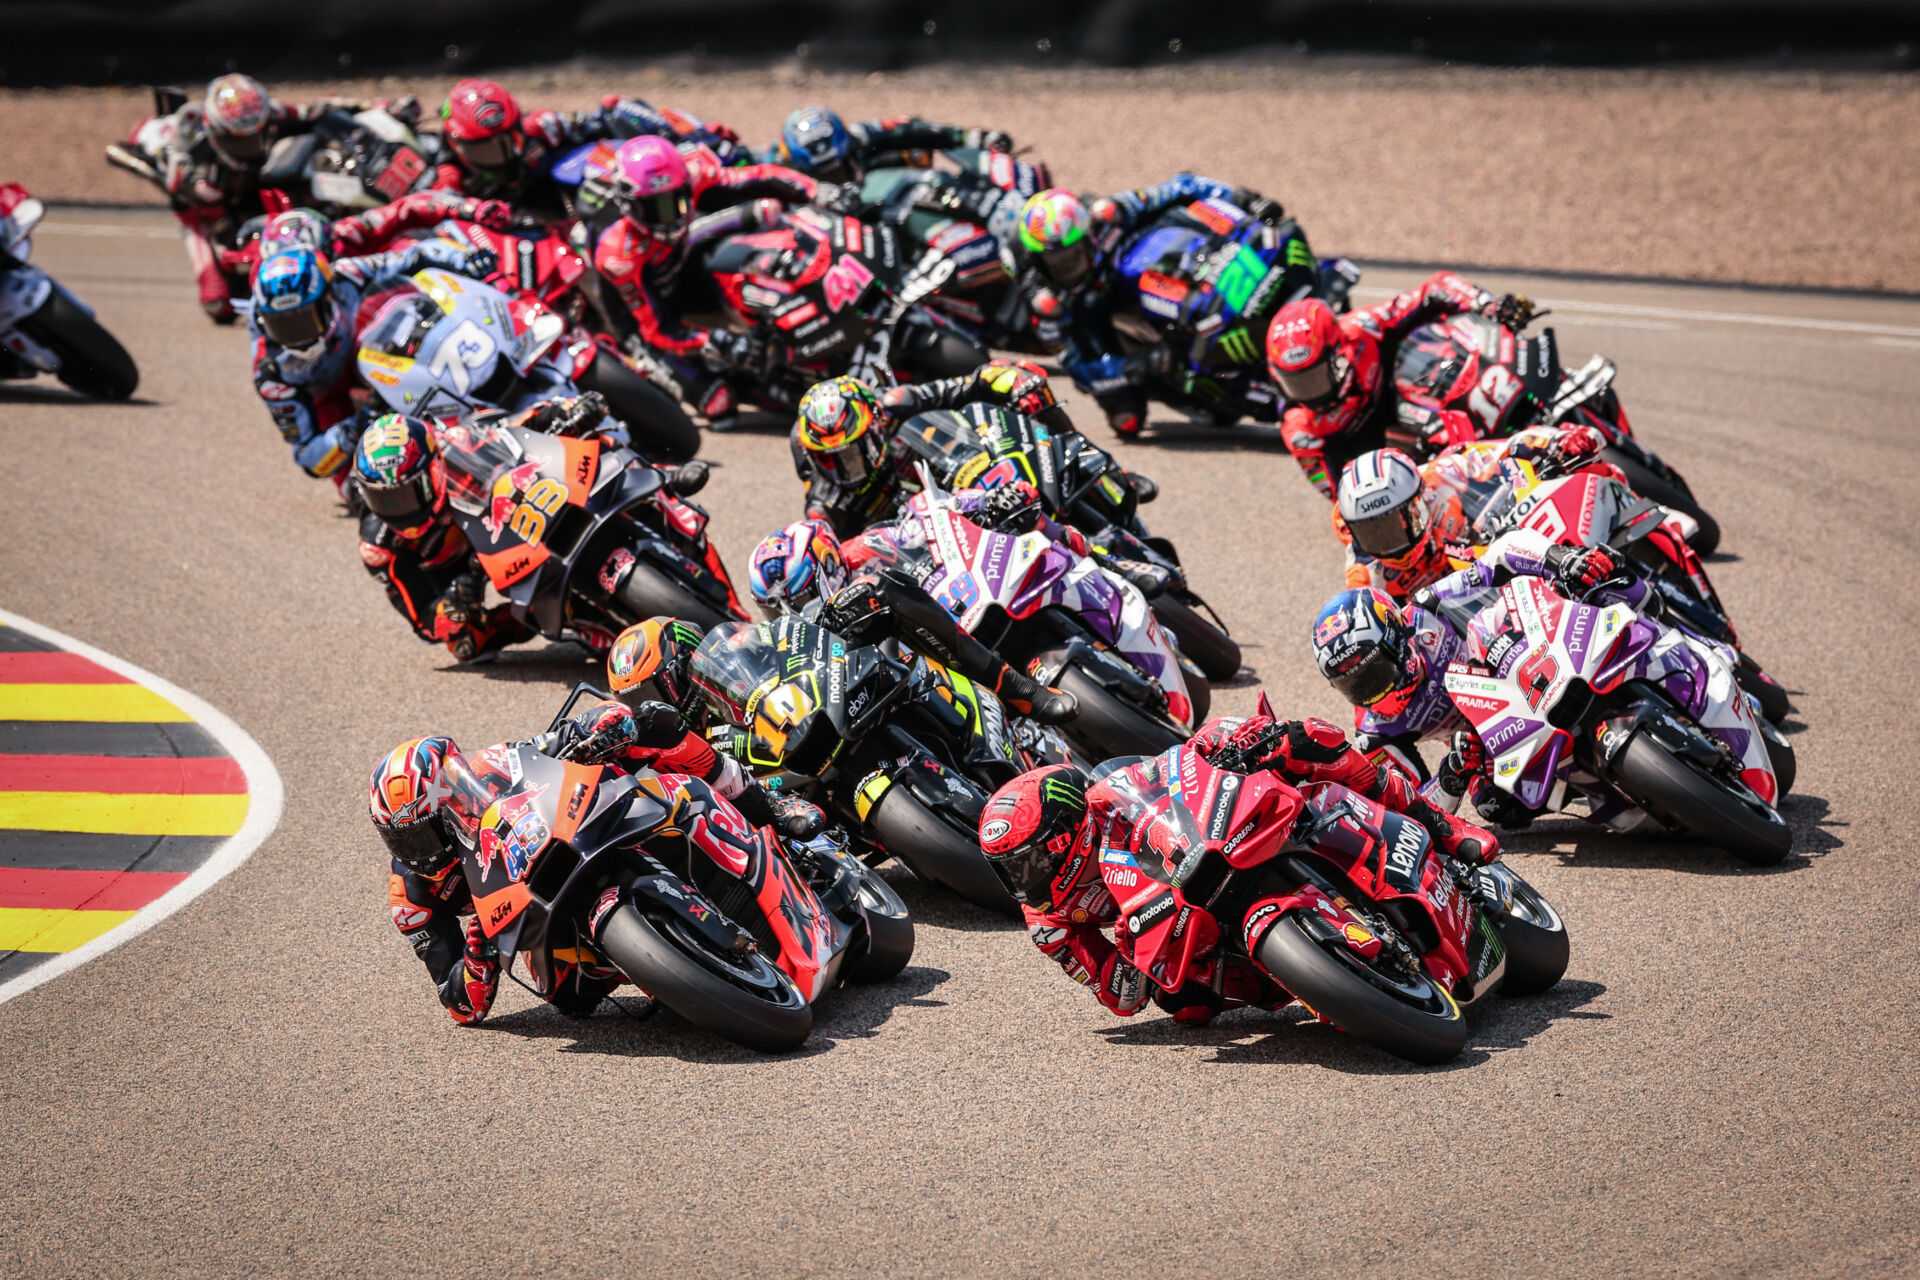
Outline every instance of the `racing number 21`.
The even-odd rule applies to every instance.
[[[541,477],[527,489],[508,522],[508,528],[526,543],[535,544],[542,540],[548,520],[565,504],[567,493],[565,485],[549,477]]]

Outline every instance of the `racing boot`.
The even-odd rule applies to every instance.
[[[1003,663],[998,663],[998,674],[990,682],[994,692],[1010,709],[1043,724],[1058,724],[1070,720],[1077,714],[1078,704],[1075,696],[1056,688],[1040,684],[1025,674]]]
[[[1119,575],[1139,590],[1143,596],[1150,600],[1162,595],[1174,584],[1173,574],[1166,569],[1147,562],[1116,556],[1101,556],[1098,560],[1103,568]]]

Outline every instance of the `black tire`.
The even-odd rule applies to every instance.
[[[920,877],[950,889],[968,902],[1001,916],[1013,918],[1021,914],[1017,903],[979,846],[976,833],[962,833],[922,803],[904,783],[890,785],[868,816],[868,824],[886,851],[902,860]]]
[[[1486,910],[1487,919],[1503,942],[1508,957],[1501,989],[1502,994],[1519,997],[1537,994],[1553,987],[1565,973],[1570,959],[1570,939],[1562,919],[1541,894],[1508,867],[1503,867],[1513,896],[1513,911]]]
[[[1074,718],[1058,726],[1063,733],[1098,761],[1120,756],[1154,755],[1186,740],[1187,735],[1168,722],[1118,697],[1077,667],[1070,665],[1062,669],[1055,686],[1074,696],[1080,705]]]
[[[642,561],[635,564],[615,594],[616,601],[630,616],[624,620],[627,625],[656,616],[670,616],[690,623],[705,631],[732,619],[725,611],[709,602],[690,587],[673,580],[649,563]]]
[[[1763,805],[1764,813],[1757,811],[1752,804],[1697,767],[1670,754],[1644,732],[1636,733],[1609,768],[1611,780],[1645,809],[1666,818],[1692,834],[1755,866],[1778,864],[1792,849],[1792,833],[1777,812]]]
[[[904,903],[890,885],[874,869],[862,867],[860,896],[867,920],[869,939],[866,952],[845,971],[846,980],[855,983],[873,983],[887,980],[897,975],[911,959],[915,945],[915,929]]]
[[[85,395],[120,400],[130,398],[138,386],[139,374],[132,357],[108,331],[55,288],[39,309],[19,322],[20,329],[58,355],[61,367],[55,375],[62,383]]]
[[[1771,766],[1775,776],[1779,797],[1790,793],[1797,778],[1797,760],[1793,746],[1771,723],[1763,723],[1761,727]]]
[[[1232,679],[1238,672],[1242,663],[1241,649],[1230,637],[1208,618],[1171,594],[1163,594],[1150,602],[1156,618],[1173,633],[1183,654],[1197,665],[1210,681],[1218,682]]]
[[[941,378],[965,375],[990,359],[989,353],[976,343],[958,334],[941,329],[915,328],[903,331],[903,343],[896,349],[895,358],[901,370],[916,378]]]
[[[678,463],[692,459],[700,448],[700,431],[676,399],[602,348],[578,383],[581,390],[596,391],[606,398],[611,414],[626,424],[635,450],[654,463]]]
[[[1468,1032],[1462,1012],[1449,993],[1423,975],[1409,982],[1378,973],[1342,944],[1320,944],[1307,934],[1297,911],[1288,911],[1267,931],[1254,957],[1291,995],[1351,1036],[1414,1063],[1430,1065],[1450,1061],[1464,1049]]]
[[[713,954],[672,941],[655,923],[642,916],[631,904],[622,904],[599,932],[599,948],[638,986],[652,998],[694,1024],[748,1048],[770,1053],[790,1051],[804,1042],[812,1029],[813,1012],[801,991],[763,953],[749,952],[747,963],[733,976],[723,976],[722,970],[734,968]]]
[[[1711,555],[1717,548],[1721,539],[1721,530],[1717,523],[1684,488],[1660,476],[1644,464],[1617,448],[1609,446],[1601,451],[1600,457],[1620,469],[1635,492],[1645,498],[1689,515],[1699,524],[1699,531],[1688,543],[1701,557]]]
[[[1778,724],[1790,714],[1792,708],[1788,692],[1756,662],[1742,651],[1735,668],[1736,682],[1743,691],[1754,695],[1758,701],[1761,713],[1771,723]]]

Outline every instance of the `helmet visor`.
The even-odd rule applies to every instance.
[[[434,814],[404,825],[376,826],[393,859],[416,874],[431,876],[437,874],[455,859],[456,852],[446,838],[439,815]]]
[[[477,170],[492,171],[506,168],[512,156],[508,135],[504,133],[488,138],[476,140],[465,140],[455,137],[450,139],[452,148],[466,164]]]
[[[1070,287],[1078,284],[1090,274],[1093,266],[1090,243],[1085,237],[1075,244],[1043,250],[1039,256],[1041,271],[1052,283],[1063,287]]]
[[[329,300],[324,298],[314,305],[284,312],[266,311],[261,314],[262,329],[270,340],[285,348],[297,350],[311,346],[321,340],[328,330],[331,310]]]
[[[209,139],[223,156],[234,160],[249,161],[261,158],[265,154],[267,147],[266,131],[263,129],[250,134],[225,133],[216,129],[210,129],[208,133]]]
[[[989,860],[1008,889],[1020,902],[1043,910],[1052,904],[1052,886],[1058,871],[1053,856],[1041,841],[1035,840],[1025,846]]]
[[[1394,691],[1402,676],[1402,666],[1385,646],[1370,646],[1350,659],[1343,667],[1328,678],[1332,686],[1354,706],[1370,706],[1382,700]]]
[[[380,486],[361,483],[362,496],[369,510],[391,527],[402,530],[416,528],[428,522],[434,514],[435,494],[431,471],[429,466],[416,476],[395,486]]]
[[[1425,530],[1426,524],[1424,505],[1417,499],[1401,506],[1378,514],[1346,521],[1355,545],[1362,552],[1375,558],[1386,559],[1404,555],[1416,546]]]
[[[1335,383],[1331,353],[1304,369],[1293,371],[1277,371],[1276,380],[1281,393],[1287,400],[1312,406],[1325,403],[1333,398]]]
[[[689,191],[684,187],[645,196],[629,196],[622,201],[623,210],[627,218],[637,225],[658,230],[677,228],[686,221],[690,213]]]

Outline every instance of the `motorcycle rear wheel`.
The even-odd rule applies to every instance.
[[[862,867],[860,898],[867,919],[869,941],[865,952],[845,972],[846,980],[855,983],[873,983],[887,980],[897,975],[910,961],[915,945],[915,929],[905,905],[891,886],[874,869]]]
[[[1792,833],[1782,818],[1771,808],[1760,814],[1752,804],[1697,767],[1670,754],[1643,731],[1635,734],[1609,768],[1610,778],[1636,803],[1747,863],[1758,866],[1778,864],[1792,849]]]
[[[85,395],[122,400],[131,397],[140,381],[136,364],[121,344],[100,324],[55,288],[38,310],[18,322],[20,329],[58,356],[61,364],[55,376],[64,384]]]
[[[888,788],[866,819],[885,851],[899,858],[924,879],[946,887],[973,904],[1001,916],[1012,918],[1021,914],[1017,903],[985,856],[974,833],[962,833],[922,803],[906,784],[896,782]]]
[[[674,398],[602,348],[578,382],[582,391],[597,391],[607,400],[610,414],[626,424],[635,450],[654,463],[679,463],[693,459],[702,442],[698,428]]]
[[[1217,682],[1232,679],[1238,672],[1242,663],[1242,654],[1239,646],[1220,627],[1183,601],[1168,592],[1150,601],[1155,617],[1174,634],[1183,654],[1197,665],[1210,681]]]
[[[690,1022],[745,1047],[770,1054],[799,1048],[811,1032],[813,1009],[793,981],[766,956],[756,950],[737,961],[721,957],[688,936],[643,917],[631,904],[622,904],[606,922],[599,934],[599,947],[643,992]]]
[[[667,616],[691,623],[705,631],[731,620],[725,612],[708,602],[689,587],[674,581],[650,564],[641,562],[635,564],[614,595],[617,603],[631,614],[630,623],[658,616]]]
[[[1685,489],[1666,479],[1618,448],[1609,447],[1602,450],[1599,457],[1622,471],[1632,489],[1641,496],[1668,508],[1683,512],[1698,522],[1699,531],[1688,543],[1702,557],[1709,556],[1716,550],[1721,539],[1720,526]]]
[[[1446,990],[1422,974],[1411,981],[1372,966],[1343,943],[1318,943],[1308,934],[1296,910],[1286,912],[1266,933],[1253,958],[1295,998],[1354,1038],[1409,1061],[1427,1066],[1450,1061],[1465,1048],[1468,1031],[1461,1009]]]
[[[1075,717],[1059,726],[1064,734],[1099,760],[1131,755],[1154,755],[1185,740],[1187,736],[1165,721],[1118,697],[1071,663],[1060,671],[1055,686],[1074,696],[1080,705]]]

